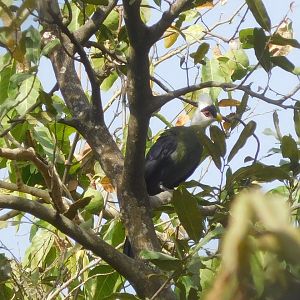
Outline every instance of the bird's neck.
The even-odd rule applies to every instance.
[[[205,131],[208,126],[198,125],[192,125],[188,128],[192,128],[190,129],[193,130],[196,134],[200,134],[205,132]]]

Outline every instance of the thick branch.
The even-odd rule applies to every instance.
[[[231,83],[224,83],[212,81],[206,82],[186,87],[172,91],[162,95],[153,97],[152,105],[151,110],[153,112],[161,108],[165,104],[174,99],[193,91],[200,90],[205,88],[214,87],[221,87],[224,91],[233,90],[240,90],[251,96],[259,99],[267,103],[281,107],[286,109],[289,108],[295,108],[291,105],[285,105],[283,104],[286,100],[297,92],[300,88],[300,84],[296,86],[296,87],[289,95],[277,100],[272,99],[265,96],[264,93],[258,93],[251,90],[250,86],[240,85],[235,84]]]
[[[149,28],[149,34],[147,38],[147,43],[151,46],[155,43],[172,24],[174,20],[178,17],[180,13],[189,7],[193,1],[191,0],[178,0],[176,1],[170,5],[169,10],[164,12],[160,20]]]
[[[141,49],[145,49],[146,43],[146,31],[147,27],[146,26],[143,22],[140,15],[140,8],[141,0],[132,1],[128,0],[124,0],[123,2],[124,10],[124,17],[129,39],[130,40],[130,44],[133,48],[143,50]]]
[[[76,51],[79,55],[81,59],[82,64],[83,64],[91,85],[91,95],[93,106],[93,111],[101,121],[102,123],[104,122],[100,90],[100,85],[97,79],[94,71],[84,49],[76,38],[63,23],[59,17],[53,14],[53,18],[61,31],[67,36],[74,47]],[[65,37],[63,40],[65,43],[65,47],[68,48],[66,44],[70,44]],[[69,54],[73,54],[71,51]]]
[[[61,182],[57,174],[54,166],[49,166],[38,157],[33,148],[27,148],[29,149],[21,148],[12,149],[8,148],[0,148],[0,156],[11,160],[24,161],[31,161],[37,168],[40,172],[44,179],[56,209],[60,212],[66,211],[66,207],[62,200]]]
[[[34,201],[14,196],[6,195],[0,195],[0,208],[8,208],[28,213],[51,224],[62,232],[70,237],[80,244],[86,249],[91,250],[93,253],[102,258],[133,284],[136,290],[139,295],[150,296],[155,292],[155,287],[151,286],[151,283],[155,282],[158,286],[162,285],[159,279],[149,280],[148,276],[151,274],[155,276],[155,271],[147,267],[145,263],[135,261],[118,251],[98,237],[92,230],[83,229],[64,216],[59,214],[55,211],[44,206]]]
[[[0,188],[12,191],[17,191],[29,194],[36,197],[43,199],[46,203],[50,203],[51,201],[51,199],[49,194],[47,191],[43,190],[33,187],[24,184],[18,185],[13,183],[7,182],[0,180]]]
[[[92,16],[90,20],[89,20],[75,32],[74,33],[75,38],[77,39],[79,43],[83,44],[89,40],[92,35],[96,33],[99,29],[99,27],[103,22],[112,10],[116,5],[117,4],[117,0],[111,0],[113,1],[109,1],[108,5],[102,8],[98,7],[95,12]]]

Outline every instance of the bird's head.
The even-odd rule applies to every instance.
[[[191,121],[191,125],[198,125],[202,127],[206,127],[208,126],[215,121],[221,122],[223,117],[219,114],[217,110],[215,104],[214,106],[211,98],[210,98],[208,94],[202,94],[199,99],[198,106],[195,112]]]

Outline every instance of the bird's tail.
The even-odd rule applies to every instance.
[[[131,244],[128,237],[126,237],[123,248],[123,253],[129,257],[134,258],[134,255],[133,250],[131,246]]]

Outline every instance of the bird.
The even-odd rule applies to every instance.
[[[173,127],[163,132],[156,142],[152,146],[148,152],[145,159],[145,171],[144,176],[146,184],[148,195],[152,196],[166,190],[172,190],[191,176],[200,163],[201,157],[203,150],[203,145],[199,136],[199,131],[204,131],[209,125],[215,121],[222,121],[223,117],[218,112],[215,105],[213,105],[212,100],[208,94],[202,94],[199,98],[198,106],[192,118],[190,126],[179,126]]]
[[[149,196],[153,196],[167,190],[172,190],[186,180],[190,176],[191,176],[200,163],[203,146],[201,142],[199,131],[205,131],[206,128],[215,121],[221,122],[223,118],[216,108],[208,94],[202,94],[199,98],[198,106],[192,118],[190,126],[179,126],[173,127],[164,131],[150,149],[145,158],[145,168],[144,177],[146,184],[147,192]],[[127,236],[123,248],[123,253],[132,258],[134,257],[134,252]]]

